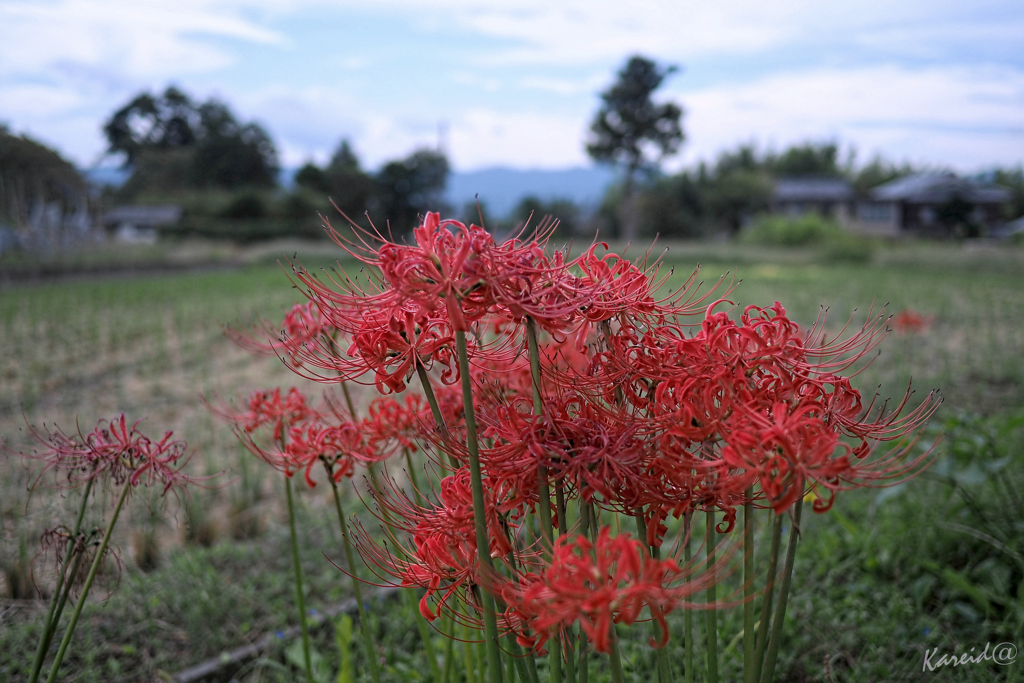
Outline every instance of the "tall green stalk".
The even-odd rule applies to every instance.
[[[707,611],[707,683],[718,683],[717,615],[716,603],[717,599],[717,586],[713,576],[706,592],[706,597],[709,607]],[[706,564],[708,572],[712,572],[715,561],[716,535],[714,516],[714,507],[706,512],[707,530],[707,551]]]
[[[580,627],[578,640],[579,660],[578,670],[579,672],[579,683],[589,683],[588,638],[584,629]],[[590,528],[588,507],[581,496],[580,501],[580,515],[581,533],[584,538],[590,538]]]
[[[66,554],[62,565],[63,571],[58,572],[58,579],[38,647],[30,676],[29,683],[36,683],[41,672],[42,665],[51,644],[70,590],[74,575],[77,570],[78,563],[77,556],[69,574],[68,565],[75,553],[78,538],[84,518],[92,486],[93,480],[89,478],[84,489],[82,501],[70,538]],[[66,592],[64,588],[65,575],[71,578]]]
[[[405,592],[413,598],[409,604],[410,610],[417,624],[425,649],[432,680],[436,683],[441,683],[442,673],[437,661],[436,655],[431,637],[431,629],[425,618],[419,610],[414,597],[411,593]],[[408,474],[417,504],[422,507],[424,504],[417,481],[410,452],[408,449],[403,449],[408,469]]]
[[[778,607],[773,622],[763,671],[761,679],[762,683],[769,683],[773,680],[775,667],[790,589],[796,547],[799,535],[799,529],[803,500],[802,496],[796,500],[793,512],[793,521],[787,548],[787,552],[780,591]]]
[[[754,548],[753,491],[752,487],[748,487],[745,493],[744,512],[744,562],[743,566],[744,596],[744,634],[743,638],[744,666],[745,683],[757,683],[754,677],[755,638],[754,627]]]
[[[441,412],[426,369],[421,363],[417,361],[416,366],[417,374],[432,414],[437,429],[442,433],[446,428],[444,418]],[[453,454],[448,454],[449,462],[453,469],[457,469],[461,466],[458,460]]]
[[[611,646],[609,654],[610,669],[613,683],[623,683],[623,671],[621,661],[621,657],[615,625],[611,623],[609,637]],[[591,555],[596,561],[596,541],[600,528],[600,519],[595,505],[591,502],[586,504],[586,509],[589,520],[587,525],[592,546]]]
[[[305,670],[307,682],[312,683],[313,679],[312,672],[308,627],[306,621],[306,611],[303,592],[303,578],[299,556],[292,489],[290,477],[285,476],[285,485],[289,519],[292,556],[295,578],[297,604],[300,614],[300,626]]]
[[[612,683],[624,683],[624,675],[621,663],[621,658],[619,644],[615,624],[611,622],[610,627],[610,644],[611,648],[610,657],[610,665]]]
[[[684,683],[694,683],[694,656],[695,640],[693,614],[693,610],[688,607],[684,607],[684,638],[685,642],[684,659]],[[686,512],[684,516],[684,565],[689,570],[692,562],[691,537],[691,530],[692,512]]]
[[[782,526],[782,515],[774,515],[773,522],[766,582],[762,604],[755,646],[754,670],[753,681],[760,682],[772,612],[776,573]]]
[[[659,647],[655,650],[656,656],[659,683],[670,683],[671,679],[669,664],[665,647]],[[655,558],[655,549],[647,545],[647,528],[642,509],[638,509],[634,516],[636,523],[638,536],[649,557]],[[655,642],[661,643],[666,635],[662,631],[662,627],[657,621],[652,619],[652,634]]]
[[[357,609],[360,621],[360,630],[366,655],[369,665],[373,683],[379,683],[379,672],[375,644],[368,615],[366,611],[362,595],[355,557],[351,544],[345,516],[342,509],[338,487],[331,474],[331,468],[328,468],[328,478],[331,483],[346,555],[346,560],[353,587],[353,593],[357,603]],[[436,677],[434,681],[440,681]]]
[[[550,508],[550,491],[547,467],[542,465],[538,467],[538,499],[537,510],[539,515],[543,548],[547,556],[551,557],[553,552],[554,534]],[[539,416],[544,414],[541,388],[541,372],[536,323],[531,317],[526,317],[526,324],[529,360],[530,360],[534,415]],[[561,662],[561,639],[555,636],[553,645],[549,649],[549,660],[551,683],[560,683],[562,679]]]
[[[47,683],[52,683],[56,680],[57,674],[66,652],[89,591],[97,573],[112,534],[112,532],[131,487],[130,478],[124,482],[115,508],[87,577],[68,626],[61,642],[47,679]]]
[[[544,412],[541,388],[541,373],[536,324],[531,317],[527,317],[526,324],[530,365],[534,415],[541,416]],[[553,539],[554,535],[550,509],[550,491],[547,467],[542,465],[538,469],[538,495],[539,499],[538,508],[542,537],[542,545],[549,554],[553,548]]]
[[[566,638],[562,639],[562,644],[564,651],[564,661],[566,665],[566,675],[568,683],[577,683],[575,661],[574,654],[572,650],[572,643],[574,636],[572,627],[571,626],[566,629]],[[563,482],[559,481],[555,487],[556,499],[556,506],[558,517],[558,524],[559,536],[563,536],[567,535],[567,507],[565,503],[564,488]]]
[[[478,557],[482,574],[485,581],[489,580],[493,570],[490,554],[490,545],[487,529],[485,507],[478,447],[477,434],[472,388],[465,332],[460,330],[455,333],[461,380],[467,435],[467,449],[468,449]],[[481,591],[481,600],[483,609],[489,676],[491,683],[502,683],[502,661],[497,629],[495,609],[493,597],[485,584],[485,590]]]

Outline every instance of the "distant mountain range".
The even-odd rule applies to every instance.
[[[477,195],[490,214],[499,217],[506,217],[522,199],[528,196],[534,196],[541,200],[568,199],[586,208],[592,208],[599,204],[608,186],[614,181],[616,176],[613,170],[601,167],[579,167],[560,170],[523,170],[499,167],[467,172],[454,172],[449,176],[446,199],[457,212],[467,203],[476,201]],[[125,169],[105,167],[85,169],[82,173],[94,184],[118,187],[126,181],[129,174]],[[297,169],[281,169],[280,182],[286,188],[291,188]]]
[[[499,167],[463,173],[453,173],[449,178],[446,197],[456,211],[468,202],[474,202],[477,195],[490,214],[505,218],[523,198],[533,195],[542,200],[567,199],[590,209],[600,203],[606,189],[615,179],[614,171],[601,167],[582,167],[559,170],[521,170]]]

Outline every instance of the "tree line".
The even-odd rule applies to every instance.
[[[426,211],[440,210],[469,222],[495,223],[484,201],[461,207],[446,206],[444,196],[450,165],[443,152],[421,148],[372,172],[363,168],[349,141],[343,139],[326,165],[307,163],[294,175],[294,187],[285,193],[279,185],[280,165],[274,141],[260,123],[240,120],[227,104],[215,98],[200,102],[174,86],[160,94],[142,92],[117,109],[103,125],[108,154],[120,157],[130,174],[123,186],[106,194],[105,204],[174,203],[184,206],[186,218],[178,233],[248,240],[295,234],[316,238],[322,234],[318,214],[335,215],[337,209],[356,222],[369,219],[400,234],[409,231]],[[717,233],[735,234],[752,217],[769,209],[775,181],[781,177],[826,177],[846,179],[862,197],[881,183],[921,170],[876,158],[860,167],[833,142],[799,144],[778,152],[758,150],[752,143],[721,153],[716,160],[673,174],[662,173],[662,164],[684,144],[683,108],[672,101],[656,101],[655,92],[679,69],[636,55],[629,58],[602,96],[584,144],[593,161],[617,167],[621,172],[595,213],[568,201],[525,197],[510,215],[500,217],[508,230],[532,216],[551,214],[562,220],[562,235],[600,234],[627,239],[659,235],[681,239]],[[33,207],[48,203],[81,204],[85,186],[80,174],[54,151],[0,127],[0,222],[23,226]],[[989,179],[1014,190],[1008,218],[1024,214],[1024,174],[1020,168],[993,170]]]

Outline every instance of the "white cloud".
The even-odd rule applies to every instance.
[[[212,44],[201,36],[233,39],[267,44],[280,43],[283,37],[244,18],[240,13],[227,10],[205,0],[179,0],[173,3],[150,0],[60,0],[56,2],[27,2],[22,0],[0,4],[0,72],[11,74],[36,74],[64,63],[92,65],[140,77],[165,76],[220,68],[234,61],[230,50]]]
[[[294,89],[277,87],[254,94],[239,97],[247,114],[267,124],[274,134],[284,166],[296,166],[311,158],[321,162],[327,159],[342,137],[350,138],[365,167],[373,169],[387,161],[404,157],[417,148],[438,146],[441,126],[445,128],[445,143],[452,165],[461,170],[498,165],[540,168],[555,168],[586,163],[582,145],[582,123],[577,116],[537,111],[508,111],[485,107],[457,107],[425,114],[412,106],[404,110],[386,110],[343,91],[324,88]]]
[[[1016,164],[1024,158],[1024,72],[1007,68],[942,68],[912,69],[886,66],[845,70],[825,69],[772,76],[754,83],[675,93],[688,109],[685,124],[689,139],[684,159],[711,158],[720,151],[747,139],[779,147],[800,141],[834,139],[859,146],[863,157],[876,153],[921,163],[948,164],[966,170],[993,163]]]
[[[461,170],[500,165],[528,168],[559,168],[579,165],[586,162],[582,141],[582,123],[576,116],[551,114],[544,112],[510,112],[481,107],[465,110],[451,122],[450,151],[454,165]]]
[[[613,70],[633,51],[683,64],[724,62],[729,83],[688,91],[689,78],[669,79],[667,93],[687,106],[685,161],[709,157],[746,139],[781,145],[808,139],[835,138],[894,157],[950,163],[963,168],[985,163],[1019,163],[1023,157],[1020,111],[1024,111],[1024,62],[958,59],[957,55],[992,45],[1009,55],[1024,28],[1024,12],[1010,0],[980,0],[967,6],[953,0],[866,0],[826,3],[809,0],[722,0],[713,4],[686,0],[563,0],[377,0],[371,5],[362,0],[174,0],[0,0],[0,116],[18,129],[36,132],[85,164],[104,148],[99,126],[112,109],[140,90],[177,81],[199,97],[214,84],[241,117],[265,124],[277,143],[286,166],[327,157],[342,136],[350,137],[368,167],[438,142],[438,123],[447,122],[451,160],[461,170],[497,164],[551,168],[584,163],[583,140],[598,92],[614,79]],[[395,28],[372,38],[379,53],[400,57],[408,39],[429,39],[443,52],[451,35],[474,46],[473,58],[458,65],[426,60],[414,54],[397,61],[353,52],[336,61],[334,73],[305,71],[292,82],[279,76],[256,89],[247,84],[265,81],[241,60],[241,48],[266,47],[292,64],[317,63],[322,47],[305,43],[301,25],[349,11],[386,18]],[[396,79],[395,63],[402,64],[404,83],[432,83],[431,96],[379,98],[380,90]],[[801,60],[798,71],[769,68],[778,51]],[[911,68],[922,61],[943,67]]]

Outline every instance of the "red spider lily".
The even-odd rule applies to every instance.
[[[342,238],[332,230],[331,235],[343,249],[379,273],[382,279],[379,294],[368,296],[360,290],[350,293],[333,291],[305,273],[298,273],[299,278],[323,301],[346,308],[363,308],[369,306],[382,309],[410,306],[415,318],[435,315],[439,307],[445,309],[454,330],[468,331],[470,322],[484,316],[492,302],[482,284],[487,251],[494,247],[493,239],[482,227],[465,225],[453,220],[441,221],[438,213],[428,213],[421,225],[414,229],[415,245],[399,245],[378,234],[368,234],[378,245],[357,245]]]
[[[532,635],[526,635],[521,628],[517,638],[521,645],[540,651],[549,638],[566,630],[578,621],[598,652],[609,652],[611,648],[610,631],[614,623],[634,624],[644,607],[649,608],[652,616],[661,626],[662,641],[650,644],[659,648],[667,643],[669,632],[664,618],[691,595],[706,589],[710,583],[708,575],[687,578],[689,572],[679,567],[674,560],[653,560],[639,541],[626,534],[611,537],[609,527],[603,527],[595,544],[583,536],[562,537],[557,540],[551,562],[539,574],[529,573],[503,585],[502,597],[509,606],[506,615],[508,620],[532,629]],[[686,583],[677,583],[687,577]]]
[[[250,395],[246,402],[248,410],[236,411],[225,405],[215,405],[203,399],[208,409],[216,416],[247,434],[251,434],[266,425],[272,425],[272,438],[280,441],[293,424],[309,419],[317,417],[318,413],[307,401],[304,395],[297,388],[293,387],[282,397],[280,388],[269,390],[257,390]]]
[[[896,314],[893,319],[893,326],[898,335],[910,334],[916,334],[927,331],[931,326],[935,320],[935,316],[926,316],[910,309],[906,309]]]
[[[743,426],[730,433],[728,443],[722,451],[722,459],[728,464],[755,476],[773,509],[778,512],[788,509],[804,492],[810,482],[834,482],[850,468],[850,447],[839,442],[839,436],[821,420],[817,404],[807,402],[793,407],[780,403],[774,404],[769,415],[752,412],[743,416]]]
[[[360,428],[381,458],[386,458],[397,450],[404,449],[414,453],[418,448],[417,442],[430,420],[429,410],[420,394],[407,394],[402,402],[386,397],[376,399],[369,405],[367,418],[363,420]]]
[[[318,304],[314,300],[303,304],[295,304],[285,317],[277,330],[272,329],[269,323],[261,320],[253,330],[243,331],[230,328],[225,329],[227,336],[238,345],[255,354],[265,355],[288,356],[290,363],[294,366],[300,365],[302,356],[320,353],[323,335],[327,335],[331,340],[328,345],[333,344],[333,337],[338,331],[322,318]]]
[[[489,421],[483,436],[494,440],[493,447],[481,449],[481,463],[490,478],[502,489],[515,493],[503,504],[509,508],[535,503],[539,467],[545,467],[552,482],[564,482],[590,503],[597,493],[607,501],[621,500],[621,493],[645,468],[647,452],[640,433],[644,426],[620,412],[599,409],[567,391],[547,404],[548,410],[542,417],[525,413],[526,400],[522,398],[495,412],[493,423]]]
[[[187,446],[183,440],[172,440],[173,433],[167,432],[161,440],[154,442],[138,430],[141,420],[129,425],[123,412],[118,418],[99,421],[93,431],[77,438],[69,436],[58,428],[42,434],[32,427],[32,434],[44,449],[23,456],[45,463],[41,477],[50,471],[65,473],[70,486],[77,486],[87,481],[106,477],[118,484],[129,483],[132,487],[142,483],[147,486],[162,482],[164,493],[176,486],[182,486],[194,480],[180,471],[188,459],[183,460]]]
[[[356,461],[373,461],[377,459],[372,453],[364,435],[356,424],[345,422],[337,426],[328,426],[314,422],[291,426],[286,446],[280,456],[281,467],[287,476],[291,477],[300,469],[304,470],[305,480],[310,487],[316,487],[311,470],[318,463],[323,464],[330,472],[334,483],[353,475]]]
[[[35,566],[40,559],[44,559],[52,551],[54,555],[53,560],[56,570],[61,574],[70,594],[76,594],[85,580],[90,565],[93,561],[104,529],[96,527],[80,533],[73,538],[71,529],[62,525],[43,531],[40,538],[40,549],[32,561],[33,582],[35,582]],[[116,548],[108,545],[104,550],[104,557],[112,557],[117,568],[116,586],[120,582],[123,566],[120,555]],[[65,563],[65,558],[74,558],[77,554],[77,561]],[[69,546],[72,546],[72,555],[67,554]]]
[[[484,583],[478,564],[472,496],[468,469],[463,468],[439,482],[438,505],[425,508],[412,503],[405,495],[395,489],[377,494],[377,499],[389,519],[396,519],[397,529],[412,536],[413,549],[402,549],[403,559],[384,552],[363,533],[357,535],[361,554],[368,562],[387,575],[399,580],[402,586],[416,586],[427,590],[420,603],[420,612],[429,620],[435,619],[451,595],[464,587]],[[498,514],[490,487],[485,487],[485,501],[491,557],[503,558],[513,551],[505,531],[505,520]],[[439,591],[441,595],[436,609],[431,609],[430,603]],[[398,547],[402,547],[398,539],[392,538]]]
[[[385,389],[396,392],[404,391],[408,377],[415,371],[417,362],[428,367],[436,360],[443,366],[442,377],[446,383],[453,382],[455,376],[453,368],[454,356],[452,349],[454,338],[447,321],[439,318],[422,318],[418,320],[408,310],[399,315],[388,313],[386,318],[375,312],[364,311],[361,316],[362,325],[351,332],[352,342],[346,354],[353,359],[357,375],[368,370],[374,372],[374,381],[379,392],[385,393]]]
[[[143,440],[144,448],[130,456],[129,461],[133,466],[128,480],[133,487],[141,483],[148,487],[158,483],[162,483],[164,495],[173,487],[182,486],[195,480],[181,472],[188,459],[182,460],[187,448],[185,440],[172,440],[173,433],[168,430],[160,441],[154,442],[147,439]]]

